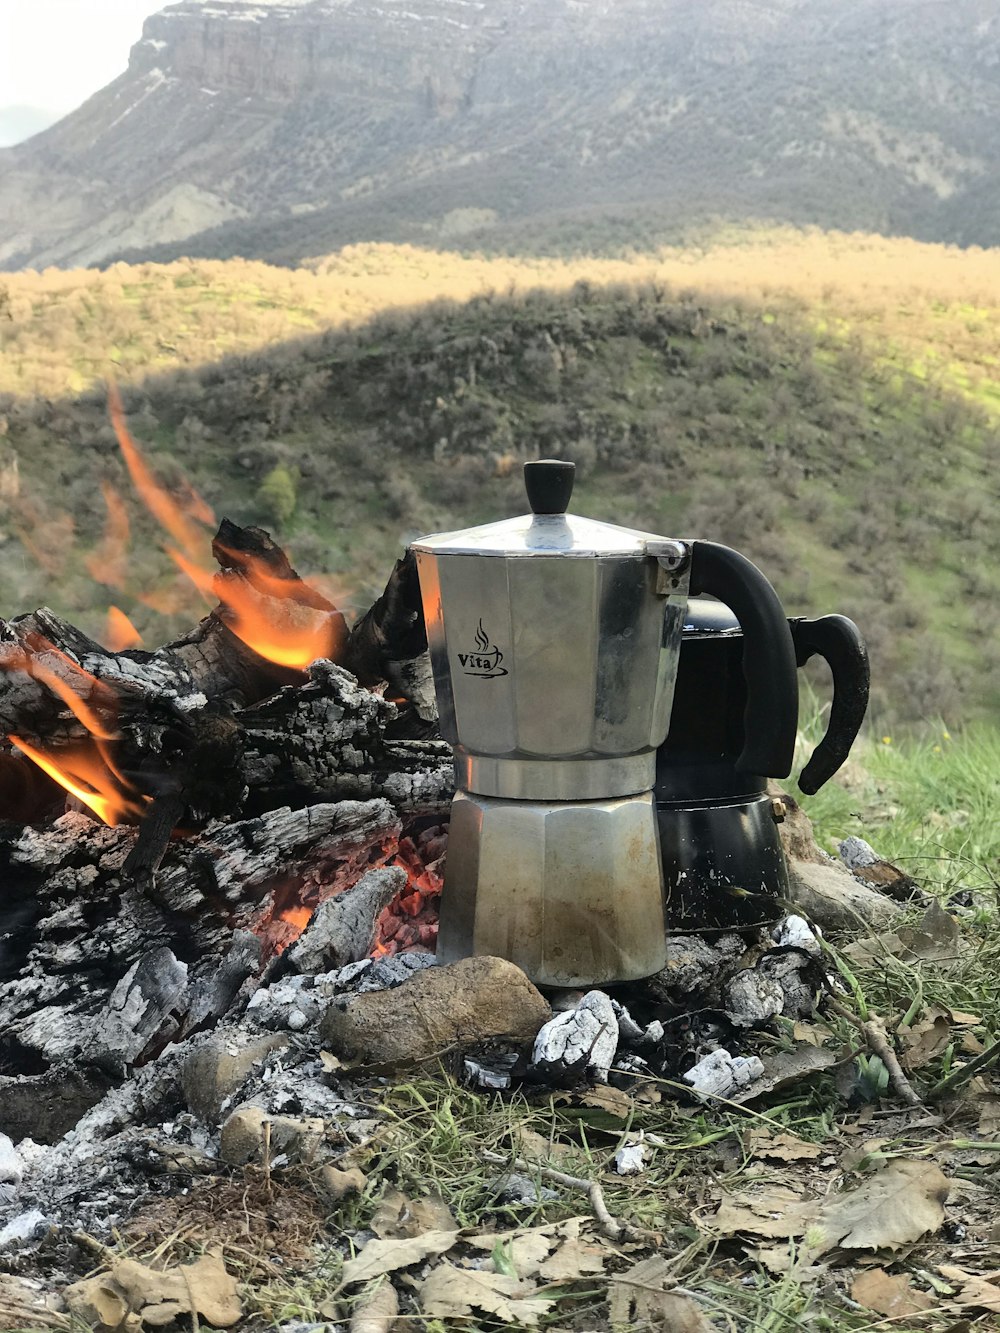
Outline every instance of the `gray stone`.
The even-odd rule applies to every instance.
[[[826,931],[856,931],[859,926],[882,928],[894,924],[902,916],[902,910],[896,903],[864,885],[839,863],[829,860],[822,862],[793,860],[789,861],[789,899],[808,918]]]
[[[270,1124],[269,1151],[271,1160],[282,1156],[290,1161],[307,1162],[315,1159],[325,1135],[325,1122],[318,1118],[271,1115],[258,1106],[248,1105],[236,1109],[222,1126],[220,1138],[220,1158],[231,1165],[242,1165],[251,1161],[262,1160],[268,1138],[264,1123]]]
[[[547,1002],[519,968],[504,959],[475,956],[446,966],[425,968],[394,989],[357,995],[331,1003],[320,1023],[320,1037],[334,1051],[370,1064],[398,1067],[435,1060],[444,1053],[471,1047],[496,1037],[520,1046],[530,1043],[551,1014]]]
[[[272,1051],[287,1046],[287,1038],[277,1033],[253,1037],[234,1030],[218,1030],[184,1060],[180,1075],[182,1088],[188,1107],[207,1124],[216,1125],[226,1102],[237,1094],[256,1065]]]

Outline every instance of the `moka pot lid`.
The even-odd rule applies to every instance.
[[[423,537],[411,543],[414,552],[438,555],[472,555],[516,559],[529,557],[636,558],[674,554],[678,544],[656,534],[605,523],[565,512],[572,491],[574,464],[556,460],[541,460],[525,464],[525,482],[532,513],[475,527]]]

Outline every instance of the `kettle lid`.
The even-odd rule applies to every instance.
[[[575,463],[547,459],[525,463],[525,483],[532,512],[518,517],[447,533],[430,534],[409,544],[415,552],[454,555],[476,555],[513,558],[537,556],[604,557],[637,557],[658,553],[654,548],[666,540],[656,534],[622,527],[566,513],[573,486]]]

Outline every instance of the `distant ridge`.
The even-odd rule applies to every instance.
[[[246,256],[291,263],[359,239],[521,246],[556,228],[562,248],[586,244],[615,227],[627,235],[636,217],[675,229],[711,216],[761,218],[980,245],[1000,243],[1000,12],[993,0],[592,0],[184,0],[149,18],[125,73],[68,117],[25,145],[0,151],[0,267],[103,264],[117,257]]]

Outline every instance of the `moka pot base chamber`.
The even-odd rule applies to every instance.
[[[667,963],[660,855],[652,793],[602,801],[546,802],[506,800],[460,791],[453,801],[438,942],[438,957],[444,964],[473,955],[496,955],[516,963],[536,984],[557,987],[594,986],[639,979],[661,970]]]

